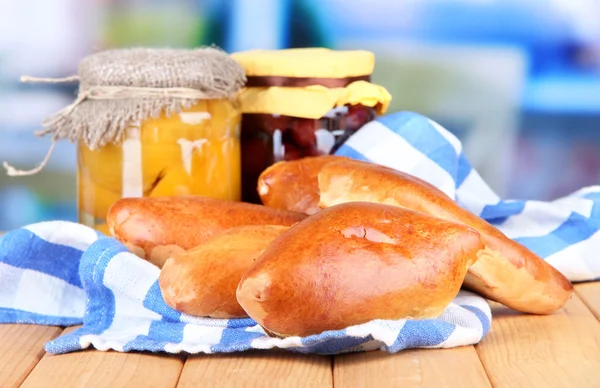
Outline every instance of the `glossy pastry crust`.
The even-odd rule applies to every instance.
[[[221,234],[211,238],[198,246],[168,259],[161,271],[159,278],[159,285],[165,302],[171,307],[179,311],[190,315],[217,318],[236,318],[247,317],[246,313],[238,303],[236,297],[236,289],[242,277],[268,245],[279,235],[289,229],[285,226],[267,225],[253,225],[233,228]]]
[[[348,203],[326,209],[299,223],[273,240],[254,266],[244,276],[237,291],[237,300],[247,313],[269,332],[279,336],[305,336],[329,330],[341,329],[375,319],[432,318],[439,316],[458,293],[468,269],[477,259],[477,253],[484,247],[477,232],[471,228],[398,207],[369,203]]]
[[[291,161],[279,162],[267,168],[260,176],[258,180],[257,190],[263,204],[267,206],[279,209],[285,209],[309,214],[313,214],[320,210],[318,206],[320,197],[317,177],[319,172],[324,165],[335,161],[348,159],[340,156],[327,155],[318,157],[309,157],[298,160]]]
[[[480,254],[478,262],[470,268],[465,281],[465,287],[515,310],[529,313],[548,314],[562,308],[572,293],[573,287],[566,277],[524,246],[508,238],[499,230],[481,218],[461,207],[444,193],[421,179],[393,169],[371,163],[354,160],[343,160],[323,165],[318,176],[321,207],[327,207],[342,203],[357,201],[365,201],[388,204],[410,209],[469,226],[479,232],[486,247]]]
[[[108,227],[112,235],[127,246],[131,251],[161,267],[167,258],[197,246],[212,237],[234,227],[246,225],[275,225],[290,226],[306,218],[305,214],[284,210],[275,209],[260,205],[195,196],[186,197],[154,197],[121,199],[110,208],[107,218]]]

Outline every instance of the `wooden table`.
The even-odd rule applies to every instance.
[[[332,357],[299,355],[282,352],[263,352],[228,355],[173,356],[131,353],[101,352],[92,350],[57,356],[45,355],[43,348],[45,342],[59,335],[63,328],[21,325],[0,325],[0,387],[272,387],[436,387],[570,387],[577,388],[600,387],[600,282],[576,285],[576,293],[563,310],[551,316],[535,316],[518,314],[498,305],[493,305],[493,322],[491,331],[481,343],[475,346],[438,350],[411,350],[392,355],[380,352],[373,352]]]

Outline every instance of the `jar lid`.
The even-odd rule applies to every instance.
[[[379,116],[387,111],[392,97],[388,91],[382,86],[364,81],[356,81],[342,88],[330,88],[319,85],[303,87],[256,87],[244,88],[240,93],[238,99],[243,114],[275,114],[294,117],[316,119],[323,117],[333,108],[348,105],[355,105],[359,104],[374,108]]]
[[[184,49],[139,48],[107,50],[92,54],[81,60],[78,69],[78,73],[80,84],[80,90],[92,86],[113,86],[151,88],[187,88],[201,91],[206,94],[206,99],[224,99],[233,97],[245,83],[245,78],[243,70],[237,62],[224,52],[216,48],[208,47],[188,50]]]
[[[370,76],[373,72],[375,60],[374,54],[368,51],[356,50],[345,51],[341,50],[332,50],[324,48],[300,48],[296,49],[270,50],[253,50],[235,53],[231,55],[244,69],[247,77],[266,76],[298,77],[341,78]]]
[[[79,89],[77,98],[74,103],[43,122],[44,129],[40,134],[52,134],[54,141],[65,138],[82,141],[91,149],[121,140],[124,132],[129,126],[136,126],[148,118],[156,118],[164,111],[167,116],[178,113],[204,99],[235,99],[246,80],[242,67],[226,53],[214,47],[193,49],[175,49],[141,48],[107,50],[90,55],[81,61],[78,70]]]

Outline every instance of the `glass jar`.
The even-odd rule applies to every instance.
[[[256,188],[258,178],[265,169],[276,162],[294,160],[306,157],[332,154],[354,133],[365,124],[375,119],[377,113],[373,108],[358,104],[356,105],[347,105],[330,110],[326,115],[318,119],[313,119],[267,114],[244,114],[242,120],[242,134],[241,138],[243,171],[242,176],[242,184],[243,200],[247,202],[261,203]]]
[[[37,132],[39,136],[52,135],[52,144],[41,164],[29,170],[23,170],[4,164],[10,176],[34,175],[41,171],[48,161],[57,142],[66,138],[78,144],[78,160],[77,177],[79,222],[107,234],[106,217],[111,206],[122,197],[133,197],[197,195],[236,201],[241,200],[241,105],[237,97],[247,80],[244,70],[230,55],[216,47],[186,49],[150,48],[139,47],[98,51],[80,60],[77,75],[57,79],[27,77],[28,82],[61,83],[79,82],[77,98],[69,105],[42,121],[43,129]]]
[[[122,141],[91,150],[81,140],[78,146],[78,194],[79,222],[106,233],[105,219],[110,206],[122,197],[138,197],[199,195],[237,201],[241,200],[241,171],[240,130],[241,113],[235,103],[225,100],[202,100],[192,107],[167,117],[164,113],[159,118],[146,120],[139,126],[126,129]]]
[[[323,48],[303,48],[279,50],[253,50],[231,54],[244,69],[247,78],[245,86],[238,95],[242,114],[242,201],[261,204],[256,185],[258,178],[263,171],[275,162],[334,153],[342,143],[362,126],[387,110],[392,96],[385,88],[371,82],[371,75],[374,68],[375,58],[373,53],[360,50],[331,50]]]

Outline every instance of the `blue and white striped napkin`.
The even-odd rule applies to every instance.
[[[66,326],[84,324],[81,328],[47,343],[46,350],[51,353],[64,353],[93,347],[100,350],[206,353],[242,351],[252,349],[285,348],[296,352],[328,354],[382,349],[392,353],[408,348],[451,347],[477,343],[488,333],[491,323],[490,307],[483,298],[465,291],[461,292],[438,319],[424,320],[373,321],[365,324],[303,338],[270,339],[252,319],[211,319],[191,317],[173,310],[164,303],[157,283],[159,268],[129,253],[123,245],[84,226],[67,222],[56,221],[30,225],[10,232],[0,238],[0,323],[25,323]],[[340,149],[338,154],[369,160],[414,174],[437,186],[453,197],[463,206],[496,224],[508,235],[540,254],[573,280],[591,280],[600,277],[600,267],[592,259],[592,252],[600,246],[600,187],[584,189],[568,197],[551,203],[500,201],[471,167],[462,152],[460,142],[444,129],[427,118],[411,113],[400,113],[384,117],[365,126]]]

